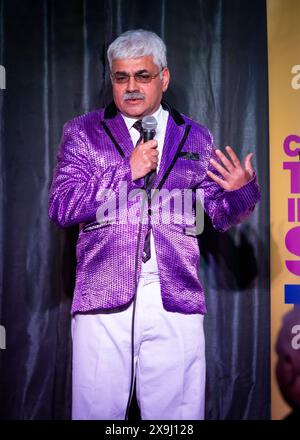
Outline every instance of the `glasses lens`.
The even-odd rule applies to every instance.
[[[134,77],[137,82],[144,83],[148,83],[150,82],[152,78],[150,74],[146,72],[142,72],[144,73],[136,73],[134,76]]]
[[[115,75],[114,73],[114,78],[115,82],[120,83],[124,83],[128,82],[129,78],[129,75],[127,74],[120,73],[116,73]]]

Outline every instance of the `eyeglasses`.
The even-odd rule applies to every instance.
[[[118,84],[124,84],[129,82],[130,77],[134,77],[135,81],[139,83],[149,83],[161,73],[163,69],[162,68],[159,72],[153,75],[146,71],[139,71],[131,75],[125,72],[121,72],[111,73],[111,76],[114,82]]]

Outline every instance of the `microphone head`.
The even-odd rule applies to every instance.
[[[156,118],[152,116],[144,116],[142,120],[142,127],[144,131],[156,131],[157,125],[158,125],[157,122]]]

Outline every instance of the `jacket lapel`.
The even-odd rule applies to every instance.
[[[107,107],[105,108],[104,115],[104,119],[101,123],[106,133],[114,144],[119,153],[122,157],[129,156],[134,148],[128,129],[123,118],[113,103],[112,103]]]
[[[177,126],[173,119],[169,114],[166,130],[165,136],[160,165],[157,176],[154,186],[156,187],[158,182],[162,179],[167,170],[170,165],[178,147],[179,141],[182,137],[184,132],[184,126]]]
[[[184,145],[190,129],[190,125],[186,125],[184,120],[180,114],[175,110],[171,108],[164,101],[162,103],[163,108],[169,111],[169,116],[167,124],[161,160],[159,170],[156,179],[154,183],[154,188],[161,188],[173,167],[179,153]]]

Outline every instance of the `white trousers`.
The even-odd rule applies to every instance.
[[[205,347],[203,327],[203,315],[197,314],[187,315],[165,311],[162,304],[159,282],[141,278],[138,285],[135,321],[134,354],[137,397],[142,420],[200,420],[204,418],[205,380]],[[72,319],[73,352],[72,411],[72,419],[95,419],[118,420],[124,419],[130,387],[131,367],[131,342],[132,304],[123,311],[92,314],[77,314]]]

